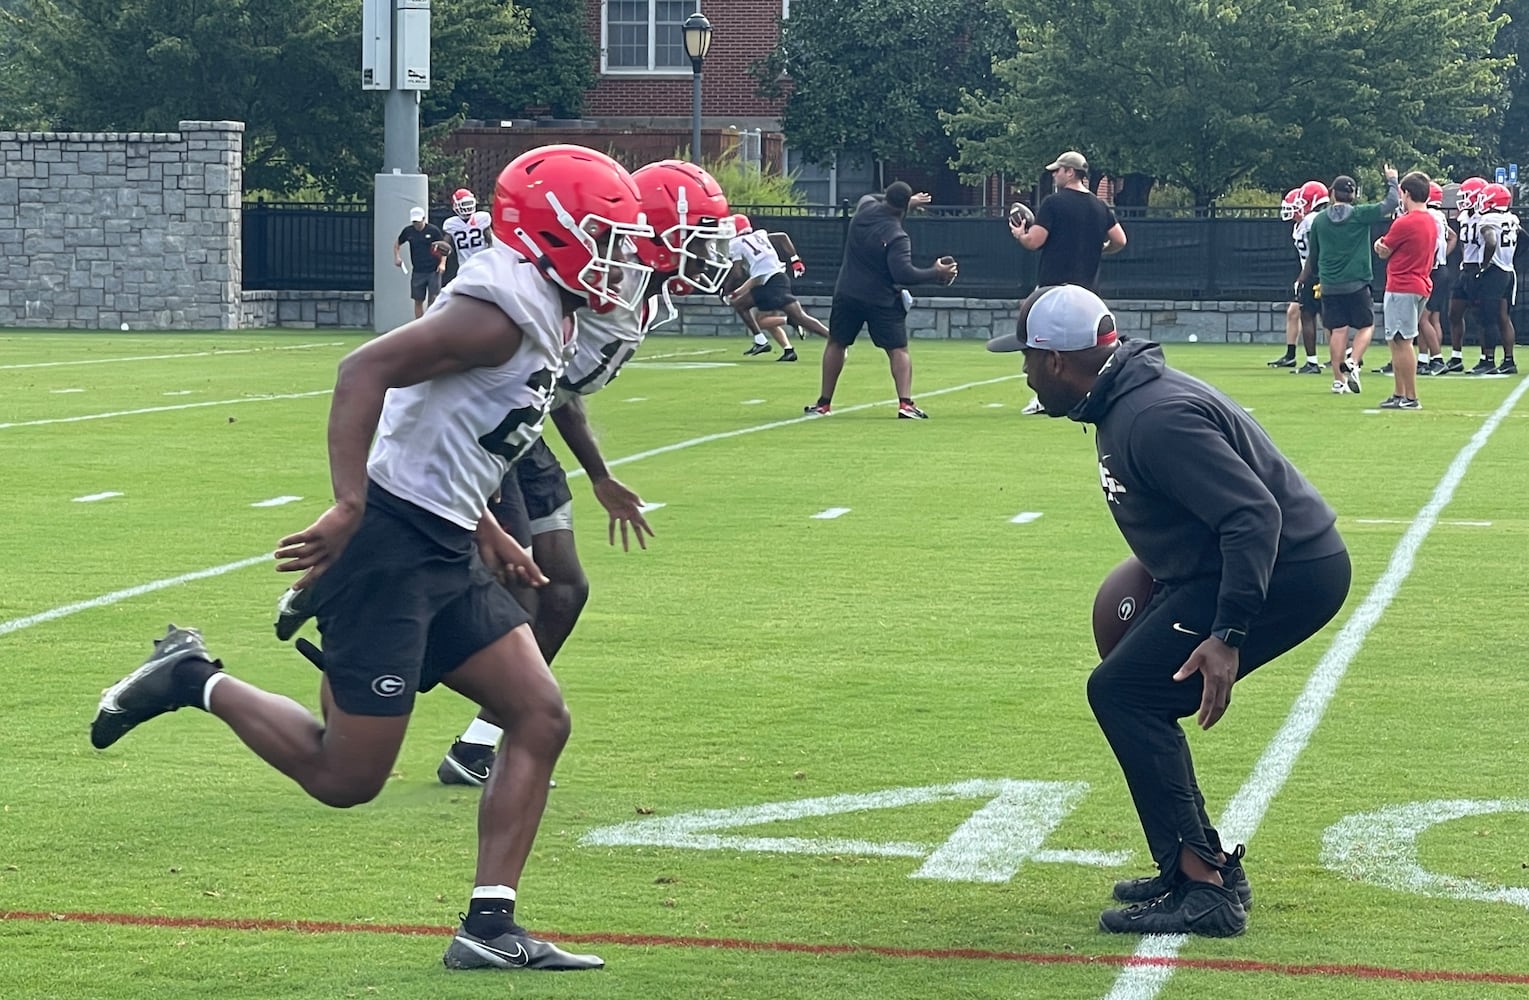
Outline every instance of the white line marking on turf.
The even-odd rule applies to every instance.
[[[756,405],[765,403],[768,400],[760,399],[749,399],[741,402],[741,405]]]
[[[836,519],[850,512],[852,508],[842,507],[831,507],[810,516],[814,519]]]
[[[654,502],[652,503],[643,503],[640,507],[640,511],[644,513],[661,509],[667,506],[667,504],[663,502]]]
[[[987,408],[1002,408],[1005,404],[1001,402],[986,403],[985,406]]]
[[[58,389],[50,390],[50,394],[67,394],[82,393],[86,391],[84,388],[62,388]]]
[[[0,423],[0,430],[16,428],[68,423],[105,419],[126,416],[168,412],[207,407],[243,404],[329,395],[333,389],[306,392],[253,396],[227,400],[198,402],[76,416],[4,423]]]
[[[289,495],[282,495],[269,499],[250,503],[250,507],[261,508],[276,507],[299,501],[304,497]]]
[[[737,366],[736,362],[710,361],[635,361],[628,362],[628,367],[679,370],[702,370]]]
[[[94,502],[110,498],[123,496],[124,494],[118,491],[109,491],[99,493],[81,496],[73,498],[71,502],[82,503]]]
[[[1440,521],[1439,524],[1448,526],[1489,527],[1493,523],[1488,521],[1451,520],[1453,521]],[[1378,519],[1356,518],[1354,523],[1367,524],[1410,524],[1411,522],[1399,519]]]
[[[724,353],[724,348],[709,349],[644,355],[640,360],[647,361],[679,357],[701,356],[720,353]]]
[[[116,591],[91,599],[59,607],[33,615],[0,623],[0,636],[79,612],[115,604],[127,599],[139,596],[180,584],[217,576],[259,564],[272,562],[272,556],[268,553],[230,563]]]
[[[1031,523],[1037,520],[1042,516],[1042,512],[1030,512],[1020,512],[1010,519],[1010,523],[1019,524]]]
[[[630,403],[634,403],[638,402],[647,401],[648,397],[632,397],[624,400],[622,402]]]
[[[1246,843],[1257,829],[1273,798],[1278,794],[1315,731],[1350,664],[1412,570],[1417,552],[1458,488],[1475,456],[1483,449],[1491,435],[1529,389],[1529,381],[1521,382],[1488,418],[1455,457],[1432,494],[1399,541],[1385,570],[1357,609],[1349,617],[1315,667],[1289,715],[1221,816],[1219,827],[1225,844]],[[1153,1000],[1175,971],[1172,965],[1148,965],[1143,962],[1175,958],[1187,941],[1187,935],[1146,936],[1133,954],[1137,961],[1126,964],[1104,1000]]]
[[[173,391],[166,391],[161,394],[165,396],[184,396],[193,394],[193,390],[175,390]]]
[[[269,553],[244,560],[141,585],[10,621],[0,623],[0,636],[5,634],[82,611],[104,606],[179,584],[219,575],[270,560]],[[622,465],[703,444],[818,419],[814,414],[694,438],[609,461],[608,466]],[[927,397],[939,396],[981,386],[1009,381],[1023,376],[1012,375],[921,393]],[[853,405],[838,412],[852,412],[877,406],[894,404],[896,400],[883,401]],[[286,398],[300,398],[327,394],[333,390],[269,397],[273,399]],[[145,412],[213,405],[209,402],[183,406],[159,408]],[[568,478],[584,476],[582,468],[568,472]],[[65,419],[95,419],[99,417],[85,417]]]
[[[0,365],[0,370],[13,370],[145,361],[259,353],[266,351],[283,351],[312,349],[321,347],[342,346],[344,342],[319,342],[266,348],[235,349],[141,356],[130,356],[69,361],[46,362]]]

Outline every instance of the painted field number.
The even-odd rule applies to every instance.
[[[1128,863],[1132,853],[1049,849],[1044,843],[1089,790],[1087,783],[1001,779],[974,779],[951,784],[887,789],[878,792],[846,794],[725,809],[700,810],[672,816],[641,819],[590,830],[579,841],[583,846],[650,846],[704,850],[831,855],[853,854],[875,856],[922,858],[925,863],[909,877],[956,881],[996,883],[1008,882],[1026,862],[1119,866]],[[773,837],[721,832],[786,821],[970,799],[986,800],[943,843],[866,841],[835,838]]]

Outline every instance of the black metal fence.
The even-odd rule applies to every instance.
[[[1124,252],[1104,259],[1100,274],[1100,293],[1107,299],[1286,301],[1299,265],[1291,241],[1291,224],[1278,219],[1276,209],[1211,209],[1117,210],[1129,240]],[[248,289],[369,290],[372,286],[372,216],[369,206],[260,203],[245,206],[243,217],[244,287]],[[919,289],[919,295],[1015,299],[1035,285],[1038,255],[1019,248],[998,211],[943,210],[936,207],[906,220],[917,264],[947,253],[960,261],[960,280],[952,286]],[[807,274],[793,282],[798,294],[830,295],[841,258],[849,219],[846,208],[760,206],[744,209],[755,227],[788,232],[807,266]],[[1376,260],[1375,274],[1383,282],[1384,265]],[[431,216],[438,224],[447,211],[438,208]]]

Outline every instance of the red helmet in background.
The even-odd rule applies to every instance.
[[[537,264],[547,278],[571,293],[586,298],[590,307],[600,313],[616,308],[634,309],[642,301],[651,269],[637,260],[635,240],[653,237],[653,230],[645,223],[640,194],[629,173],[618,162],[593,149],[571,145],[550,145],[531,150],[512,160],[499,175],[496,186],[492,226],[495,238]]]
[[[1426,203],[1427,207],[1438,208],[1442,207],[1444,195],[1443,188],[1436,182],[1430,182],[1429,191]]]
[[[464,219],[470,219],[477,209],[476,198],[470,189],[460,188],[453,193],[452,206],[455,214]]]
[[[752,226],[750,221],[746,215],[740,214],[735,214],[732,219],[735,231],[734,236],[740,236],[752,231]]]
[[[1284,195],[1280,207],[1280,218],[1284,221],[1298,221],[1304,214],[1304,208],[1301,202],[1301,188],[1293,188]]]
[[[1484,186],[1475,203],[1482,212],[1501,212],[1506,211],[1511,207],[1513,198],[1512,193],[1505,185],[1494,183]]]
[[[1458,189],[1456,205],[1460,211],[1478,211],[1478,199],[1488,183],[1483,177],[1475,176],[1462,181]]]
[[[701,167],[687,161],[667,160],[646,165],[631,174],[640,192],[647,221],[656,236],[637,241],[638,258],[655,272],[675,275],[671,290],[678,295],[694,290],[709,294],[718,293],[731,266],[727,243],[735,234],[734,217],[730,216],[726,197],[717,181]]]
[[[1322,181],[1312,180],[1305,183],[1301,189],[1301,202],[1303,214],[1309,214],[1320,209],[1328,204],[1330,200],[1328,188]]]

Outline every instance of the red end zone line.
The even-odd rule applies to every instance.
[[[993,961],[1035,965],[1162,966],[1179,969],[1300,976],[1323,976],[1414,982],[1479,983],[1529,986],[1529,973],[1499,973],[1474,971],[1407,969],[1351,964],[1294,964],[1235,959],[1165,957],[1140,959],[1132,955],[1091,955],[1071,953],[1032,953],[960,948],[917,948],[612,933],[552,934],[546,936],[561,942],[626,946],[733,950],[821,955],[866,954],[895,958]],[[352,923],[321,921],[184,917],[81,912],[63,913],[24,911],[0,911],[0,921],[69,922],[162,928],[255,931],[282,931],[312,934],[351,933],[445,937],[451,929],[435,925]]]

